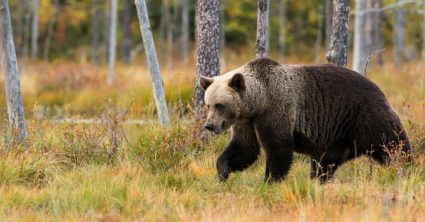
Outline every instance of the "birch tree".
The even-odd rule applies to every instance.
[[[189,4],[189,0],[183,0],[181,1],[182,7],[182,24],[181,28],[182,40],[182,52],[183,60],[184,64],[188,64],[189,60],[190,47],[189,30],[189,9],[190,5]]]
[[[38,44],[39,26],[39,1],[37,0],[32,0],[32,42],[31,47],[32,45],[32,58],[35,59],[37,58],[38,50]]]
[[[325,24],[326,28],[325,32],[326,44],[326,49],[329,49],[330,45],[332,31],[332,27],[333,9],[333,5],[332,1],[334,0],[326,0],[325,5],[325,10],[326,22]]]
[[[373,37],[374,21],[375,18],[374,17],[375,13],[373,12],[369,12],[371,13],[365,13],[365,47],[368,49],[372,49],[370,48],[374,47]],[[369,10],[373,9],[374,0],[365,0],[366,2],[366,9]]]
[[[132,0],[125,0],[124,19],[124,32],[122,49],[123,55],[123,61],[126,63],[130,63],[131,61],[132,40],[132,32],[131,28],[132,12]]]
[[[19,139],[24,139],[28,136],[24,112],[22,95],[21,94],[19,77],[17,59],[13,39],[10,15],[8,3],[8,0],[1,0],[0,4],[0,60],[3,68],[5,85],[6,97],[9,123],[13,131],[17,135]]]
[[[172,55],[173,51],[173,47],[172,40],[173,42],[172,30],[172,25],[170,9],[170,4],[169,0],[163,0],[163,16],[165,32],[166,44],[166,57],[167,67],[170,68],[173,66],[173,59]]]
[[[333,13],[333,17],[332,32],[330,46],[329,50],[327,54],[327,61],[335,64],[341,66],[346,66],[347,62],[348,33],[348,24],[350,7],[349,0],[334,0],[333,5],[334,8]]]
[[[286,32],[285,34],[286,24],[285,26],[286,20],[286,0],[280,0],[279,15],[279,50],[280,54],[279,55],[281,64],[285,62],[285,38]]]
[[[202,75],[210,77],[219,75],[220,70],[219,51],[220,46],[219,25],[219,0],[198,0],[197,5],[197,34],[196,57],[196,72],[197,74],[195,92],[195,108],[198,116],[201,117],[203,114],[202,106],[204,105],[204,91],[199,83],[199,77]]]
[[[136,5],[140,28],[143,40],[143,42],[152,79],[153,85],[154,96],[156,105],[157,112],[159,117],[159,120],[162,125],[168,125],[170,121],[169,119],[164,87],[160,72],[160,68],[159,65],[156,51],[152,34],[145,0],[136,0],[135,3]]]
[[[355,0],[356,8],[354,28],[354,35],[353,58],[353,64],[352,69],[355,71],[360,73],[364,75],[365,68],[367,59],[366,44],[366,33],[365,29],[366,23],[366,16],[365,12],[367,3],[366,0]]]
[[[257,58],[266,57],[268,56],[268,47],[269,23],[269,0],[259,0],[258,3],[257,24],[256,45],[256,56]]]
[[[375,49],[380,50],[384,48],[384,36],[382,28],[383,11],[378,11],[373,13],[372,20],[373,18],[372,25],[372,45],[373,43]],[[383,5],[383,0],[371,0],[372,2],[372,8],[374,9],[378,9],[382,7]],[[379,53],[375,56],[377,56],[377,63],[382,66],[384,62],[382,53]]]
[[[31,37],[31,14],[30,0],[23,0],[23,3],[25,8],[24,21],[24,25],[23,30],[24,28],[23,35],[23,55],[26,59],[27,58],[29,57],[29,53]]]
[[[109,69],[108,80],[107,82],[109,86],[113,84],[115,80],[115,75],[116,45],[116,41],[117,23],[117,19],[118,7],[117,9],[118,0],[111,0],[111,18],[110,23],[109,44]]]
[[[99,0],[92,0],[92,11],[93,9],[92,18],[92,57],[93,63],[97,65],[100,63],[99,52],[100,32],[100,15],[99,4]]]
[[[394,46],[393,53],[393,60],[396,67],[400,67],[403,57],[403,52],[405,45],[406,20],[405,8],[401,7],[397,7],[394,9],[393,36],[393,42]],[[397,2],[401,2],[403,0],[397,0]]]
[[[104,42],[103,43],[105,48],[104,53],[105,51],[105,58],[108,63],[109,59],[109,52],[110,44],[111,20],[111,0],[105,0],[104,7],[104,12],[103,39]]]

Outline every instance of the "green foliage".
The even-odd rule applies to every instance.
[[[90,58],[93,31],[92,18],[94,12],[92,0],[75,0],[61,1],[60,11],[56,19],[54,12],[54,0],[40,0],[40,44],[44,45],[48,30],[49,23],[54,22],[54,34],[52,40],[50,58],[85,59]],[[319,31],[317,25],[319,19],[325,20],[325,15],[319,13],[319,4],[325,5],[324,1],[316,0],[312,1],[286,1],[286,37],[285,43],[288,54],[314,57],[313,47],[318,34],[324,36],[325,26]],[[257,0],[222,0],[225,6],[224,14],[226,46],[231,50],[239,51],[243,48],[248,48],[254,51],[256,32]],[[406,10],[407,16],[407,44],[411,50],[421,48],[421,32],[423,19],[417,9],[417,4],[407,4],[403,6]],[[16,47],[22,56],[24,44],[24,18],[27,12],[24,7],[23,0],[10,2]],[[158,46],[164,45],[165,39],[161,39],[165,34],[160,35],[163,10],[161,0],[147,0],[151,26]],[[279,14],[278,10],[280,1],[271,1],[270,12],[270,48],[272,52],[278,52],[279,26]],[[98,1],[100,28],[100,53],[106,57],[106,45],[108,37],[108,1]],[[174,26],[173,31],[175,40],[179,40],[181,23],[180,15],[181,9],[180,0],[170,0],[170,10],[175,19],[172,20]],[[392,44],[392,32],[393,14],[392,10],[386,10],[383,22],[383,29],[386,47]],[[131,26],[133,42],[133,48],[142,43],[135,6],[132,10]],[[123,20],[126,1],[119,1],[118,42],[118,48],[122,45],[124,31]],[[193,43],[195,39],[195,17],[196,1],[190,1],[190,36]],[[394,0],[384,1],[384,5],[394,4]],[[117,58],[121,58],[121,50],[117,50],[119,54]],[[350,8],[354,10],[354,0]],[[180,51],[177,44],[175,50]],[[350,19],[351,23],[355,19]]]

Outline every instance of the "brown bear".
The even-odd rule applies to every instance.
[[[410,147],[409,140],[399,117],[390,105],[382,91],[372,82],[364,76],[351,70],[330,64],[320,65],[281,65],[268,58],[256,59],[237,69],[223,75],[212,78],[201,76],[200,83],[205,90],[205,101],[208,111],[205,128],[217,134],[231,127],[231,142],[217,159],[218,181],[225,181],[231,172],[244,170],[257,160],[262,145],[266,154],[266,180],[279,180],[286,176],[290,168],[294,151],[311,156],[311,176],[324,182],[331,178],[336,169],[345,162],[366,153],[381,164],[388,162],[388,148],[401,147],[403,152],[409,153]]]

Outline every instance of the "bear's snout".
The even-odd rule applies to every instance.
[[[213,131],[214,129],[214,125],[211,123],[206,123],[205,125],[205,129],[209,131]]]
[[[217,126],[213,123],[211,122],[207,122],[204,127],[207,130],[213,132],[213,133],[218,135],[219,134],[222,132],[223,128],[223,124],[220,125],[222,126]]]

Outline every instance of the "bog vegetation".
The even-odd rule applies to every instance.
[[[86,64],[59,63],[50,65],[31,64],[32,69],[22,76],[23,90],[28,118],[30,137],[25,143],[14,144],[8,136],[6,119],[1,125],[2,135],[0,158],[0,218],[8,220],[104,220],[108,221],[134,219],[159,220],[245,221],[249,220],[270,221],[283,219],[317,221],[338,221],[342,218],[349,220],[425,220],[425,172],[423,167],[425,163],[425,77],[422,73],[423,65],[419,62],[411,62],[398,71],[390,64],[383,67],[375,66],[369,68],[368,76],[381,87],[402,118],[408,130],[416,156],[414,164],[406,167],[403,158],[393,153],[394,164],[382,166],[367,158],[361,158],[343,166],[331,183],[323,185],[309,178],[309,159],[298,154],[287,180],[269,186],[263,182],[263,158],[246,172],[234,174],[226,184],[217,183],[214,161],[228,141],[229,135],[214,137],[207,141],[200,141],[197,136],[202,123],[192,121],[193,67],[178,66],[171,70],[163,70],[172,121],[171,127],[165,128],[158,125],[150,85],[148,71],[143,63],[128,66],[120,65],[118,69],[119,83],[112,88],[98,86],[99,78],[104,80],[107,74],[106,68],[96,68]],[[94,117],[101,120],[84,123],[64,123],[64,118],[89,119]],[[241,65],[244,58],[229,65],[229,69]],[[143,122],[131,122],[135,117]]]

